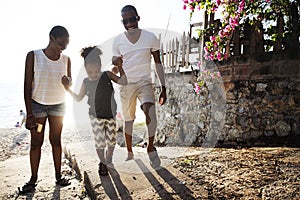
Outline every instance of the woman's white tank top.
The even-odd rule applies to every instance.
[[[32,99],[41,104],[48,105],[53,105],[63,103],[65,100],[65,96],[66,92],[64,87],[61,82],[61,78],[65,75],[67,75],[68,57],[65,55],[61,54],[59,59],[56,61],[50,60],[44,53],[42,49],[34,51],[34,77],[33,82]]]

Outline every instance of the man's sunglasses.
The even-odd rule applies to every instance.
[[[137,21],[139,16],[133,16],[133,17],[126,19],[121,20],[121,22],[125,25],[129,23],[133,23]]]

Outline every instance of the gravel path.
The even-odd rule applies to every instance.
[[[300,148],[258,148],[236,149],[212,149],[206,153],[201,153],[201,148],[194,148],[194,150],[200,149],[200,153],[180,158],[172,165],[181,172],[192,179],[192,181],[185,183],[193,191],[196,198],[205,199],[300,199]]]

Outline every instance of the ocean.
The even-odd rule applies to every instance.
[[[22,82],[18,83],[1,83],[0,86],[0,128],[11,128],[15,127],[16,123],[22,121],[22,117],[20,115],[20,110],[24,110],[26,112],[24,101],[23,88],[23,83]],[[73,101],[69,94],[67,94],[66,97],[67,106],[65,118],[64,123],[66,124],[70,124],[82,122],[85,123],[89,123],[89,119],[87,115],[87,106],[86,99],[84,99],[79,103]],[[145,120],[144,115],[140,108],[138,104],[137,105],[136,119],[135,122],[142,122]],[[86,120],[82,120],[82,118],[74,118],[74,112],[78,117],[78,113],[82,114]],[[80,109],[78,112],[78,108]]]
[[[1,83],[0,88],[0,128],[10,128],[14,127],[17,122],[21,122],[22,118],[20,115],[20,111],[21,109],[25,111],[25,107],[23,95],[23,83],[21,82],[19,83]]]

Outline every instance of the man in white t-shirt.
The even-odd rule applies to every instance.
[[[156,149],[153,144],[157,125],[155,106],[155,100],[154,87],[151,76],[151,56],[153,56],[155,63],[155,68],[161,87],[161,92],[159,98],[159,104],[162,105],[166,102],[166,93],[164,71],[160,58],[159,48],[160,46],[159,41],[155,35],[151,32],[138,28],[138,22],[140,18],[135,7],[131,5],[128,5],[123,7],[121,11],[122,21],[126,31],[115,38],[113,44],[113,56],[112,60],[113,64],[117,66],[122,65],[127,77],[128,85],[120,87],[120,93],[122,112],[125,122],[125,138],[128,154],[127,160],[133,159],[132,142],[133,123],[134,123],[136,108],[136,101],[139,99],[141,107],[146,117],[146,123],[148,131],[148,141],[147,152],[149,156],[151,166],[154,168],[160,166],[160,161]]]

